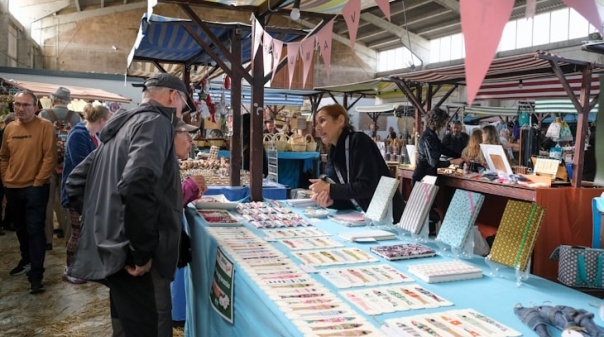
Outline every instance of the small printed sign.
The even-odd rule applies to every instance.
[[[233,262],[225,255],[219,245],[217,249],[215,270],[210,293],[210,301],[214,309],[226,320],[233,325],[233,306],[234,266]]]

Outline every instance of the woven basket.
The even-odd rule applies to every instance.
[[[281,151],[282,152],[287,150],[288,140],[288,136],[284,134],[274,134],[272,138],[276,148],[277,148],[277,151]]]
[[[311,134],[307,134],[305,137],[306,145],[306,151],[308,152],[312,152],[316,151],[317,145],[317,144]]]
[[[295,152],[305,152],[306,150],[306,143],[302,143],[304,144],[291,144],[292,151]]]
[[[193,141],[198,148],[202,148],[206,146],[207,144],[205,139],[198,139],[200,140],[195,140]]]
[[[207,142],[209,145],[210,146],[215,146],[219,148],[223,147],[225,143],[225,140],[223,139],[208,139]]]
[[[268,151],[274,144],[273,134],[265,133],[263,139],[263,145],[265,150]]]

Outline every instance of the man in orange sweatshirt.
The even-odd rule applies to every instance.
[[[15,268],[10,271],[10,275],[19,275],[26,272],[30,283],[30,294],[36,294],[44,291],[43,280],[46,241],[44,228],[46,209],[49,196],[49,179],[57,164],[56,136],[54,127],[49,121],[39,118],[35,114],[38,109],[38,98],[30,91],[21,91],[14,96],[14,110],[16,121],[6,126],[3,136],[0,151],[0,172],[6,191],[6,196],[13,208],[13,220],[20,247],[21,259]]]

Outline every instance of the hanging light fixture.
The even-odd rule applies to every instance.
[[[293,7],[290,13],[290,15],[291,19],[296,20],[300,19],[300,1],[302,0],[294,0],[293,5]]]

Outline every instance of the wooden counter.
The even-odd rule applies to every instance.
[[[592,223],[591,200],[604,192],[604,188],[584,187],[577,188],[570,186],[539,188],[532,188],[515,185],[509,185],[454,176],[439,175],[438,179],[439,191],[435,202],[437,210],[444,216],[455,189],[459,188],[485,194],[485,200],[476,222],[484,236],[492,235],[496,231],[508,199],[513,199],[536,203],[546,209],[541,230],[535,244],[532,267],[532,273],[548,279],[557,279],[557,262],[549,260],[549,256],[556,247],[563,245],[591,246]],[[413,170],[408,168],[399,168],[398,173],[401,191],[406,201],[411,190],[410,182]]]

